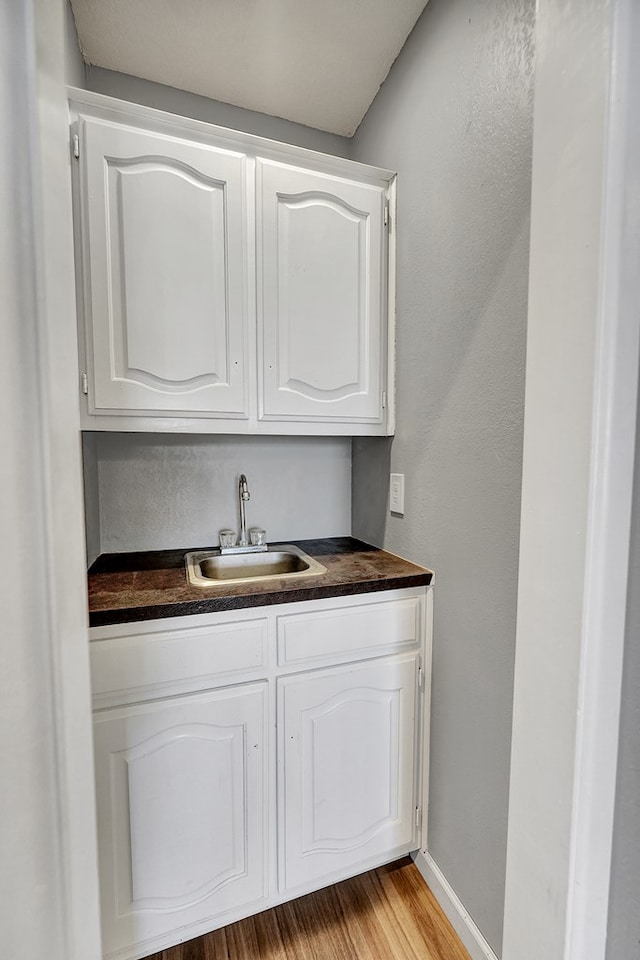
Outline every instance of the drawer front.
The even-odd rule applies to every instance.
[[[280,666],[291,666],[330,661],[336,663],[369,658],[414,647],[420,642],[422,605],[419,596],[405,599],[362,604],[309,613],[278,617],[278,662]]]
[[[110,706],[232,683],[245,679],[253,679],[267,671],[267,618],[221,625],[127,636],[91,641],[90,656],[94,707]]]

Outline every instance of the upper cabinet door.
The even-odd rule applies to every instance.
[[[259,416],[261,420],[383,423],[386,355],[386,244],[384,226],[385,193],[381,186],[357,182],[268,160],[257,160],[257,205],[258,328],[262,333],[262,375]]]
[[[247,220],[245,204],[246,158],[240,153],[86,117],[82,122],[82,225],[85,290],[86,345],[89,363],[89,412],[244,418],[248,416]]]

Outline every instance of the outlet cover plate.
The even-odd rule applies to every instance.
[[[389,503],[390,513],[404,515],[404,495],[405,479],[404,474],[398,474],[392,473],[390,476],[390,486]]]

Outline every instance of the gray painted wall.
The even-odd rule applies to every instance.
[[[283,119],[252,111],[150,81],[89,65],[86,70],[86,88],[92,91],[211,123],[338,156],[349,156],[350,139],[315,129]]]
[[[82,440],[83,482],[86,547],[88,566],[92,563],[101,552],[100,541],[100,502],[98,472],[98,433],[82,433]]]
[[[606,960],[638,960],[640,956],[640,408],[638,421],[628,589],[628,598],[617,783],[607,947]]]
[[[95,530],[99,529],[99,552],[113,552],[207,546],[218,543],[218,531],[226,526],[238,530],[237,479],[242,471],[247,475],[251,497],[247,507],[247,525],[265,527],[269,541],[349,535],[351,531],[351,440],[347,438],[313,438],[192,436],[100,433],[85,439],[85,489],[97,489],[97,496],[88,496],[88,530],[95,544]]]
[[[70,0],[66,0],[65,9],[65,75],[67,84],[77,87],[85,87],[85,65],[80,51],[77,33]]]
[[[398,170],[397,433],[393,443],[355,439],[353,467],[353,532],[436,570],[429,832],[429,850],[493,949],[500,954],[503,918],[519,536],[532,130],[533,51],[535,6],[533,0],[431,0],[356,134],[352,157]],[[389,468],[406,475],[406,512],[403,518],[389,517],[385,508]]]

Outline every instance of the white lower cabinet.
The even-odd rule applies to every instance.
[[[91,636],[96,781],[104,957],[110,960],[135,960],[410,852],[420,845],[419,815],[425,786],[426,700],[431,621],[430,589],[413,588],[382,593],[221,613],[93,628]]]
[[[281,796],[280,827],[280,885],[287,890],[305,886],[312,881],[330,882],[335,875],[354,872],[358,865],[410,845],[415,831],[415,796],[414,781],[417,657],[412,655],[350,665],[314,673],[304,673],[278,680],[278,717]]]
[[[210,919],[214,928],[217,916],[237,906],[257,901],[266,894],[264,813],[266,797],[264,762],[266,725],[267,683],[261,683],[96,713],[94,731],[103,935],[103,948],[106,956],[174,931],[179,935],[180,928]]]

